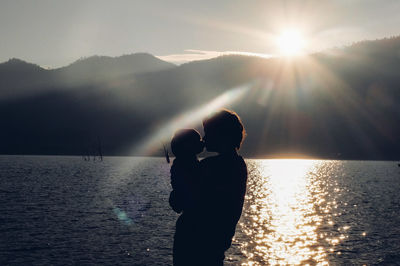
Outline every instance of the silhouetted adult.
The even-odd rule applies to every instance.
[[[174,265],[223,265],[225,251],[230,247],[237,223],[241,215],[246,190],[247,170],[244,160],[237,152],[241,145],[245,132],[242,122],[237,114],[228,110],[222,110],[203,120],[205,146],[208,151],[217,153],[218,155],[205,158],[200,162],[198,187],[193,192],[194,203],[185,209],[177,222],[174,240]]]

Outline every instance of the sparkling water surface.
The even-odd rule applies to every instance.
[[[163,158],[117,157],[107,157],[102,161],[85,161],[78,157],[40,156],[0,156],[0,265],[172,265],[172,241],[177,215],[168,207],[169,183],[169,166]],[[225,265],[351,265],[400,264],[400,169],[395,162],[358,161],[288,160],[246,160],[249,172],[247,191],[243,213],[238,225],[232,246],[226,254]]]

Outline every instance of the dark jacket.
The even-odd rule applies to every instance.
[[[228,250],[235,232],[236,225],[241,215],[246,191],[247,175],[247,168],[243,158],[236,153],[224,154],[206,158],[200,162],[200,168],[202,179],[202,189],[203,195],[199,200],[199,212],[200,216],[198,219],[203,230],[204,236],[208,236],[212,239],[216,241],[216,245],[224,245]]]
[[[200,162],[196,182],[192,188],[190,197],[175,195],[171,191],[170,202],[170,206],[175,210],[182,208],[183,212],[177,221],[173,247],[174,265],[223,265],[224,253],[230,246],[235,232],[236,225],[241,215],[246,191],[247,173],[246,165],[242,157],[234,153],[209,157]],[[172,177],[175,176],[177,169],[184,169],[172,166],[171,171]],[[172,178],[173,183],[179,187],[179,184],[174,183],[174,178]],[[180,171],[177,176],[181,176]]]

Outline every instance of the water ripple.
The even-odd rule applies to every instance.
[[[177,215],[168,207],[169,183],[169,167],[162,158],[126,158],[106,157],[104,162],[83,161],[80,157],[0,156],[0,265],[172,265],[172,241]],[[398,264],[400,260],[400,185],[400,170],[394,162],[323,161],[301,160],[247,160],[249,171],[248,188],[242,217],[238,225],[232,246],[226,253],[226,265],[326,265]]]

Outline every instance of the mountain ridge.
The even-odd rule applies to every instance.
[[[210,101],[238,86],[248,86],[248,93],[230,106],[242,117],[248,132],[242,151],[244,155],[252,157],[272,157],[281,154],[300,154],[315,158],[344,159],[373,159],[400,160],[400,89],[400,76],[396,70],[400,68],[400,37],[358,44],[328,53],[319,53],[299,58],[263,58],[238,55],[230,55],[168,67],[161,70],[113,76],[105,79],[93,79],[86,83],[51,83],[55,86],[42,91],[41,85],[35,85],[29,89],[35,93],[0,99],[0,120],[4,128],[0,133],[0,138],[8,141],[0,143],[0,154],[83,154],[93,139],[101,138],[105,155],[131,155],[129,147],[135,146],[166,122]]]
[[[39,66],[20,59],[14,58],[0,64],[0,98],[13,97],[18,97],[25,94],[47,91],[56,88],[70,88],[89,85],[109,79],[114,79],[123,76],[163,70],[176,67],[174,64],[163,61],[149,54],[143,53],[137,53],[135,54],[125,55],[117,57],[97,56],[93,56],[75,61],[67,66],[54,69],[44,69]]]

